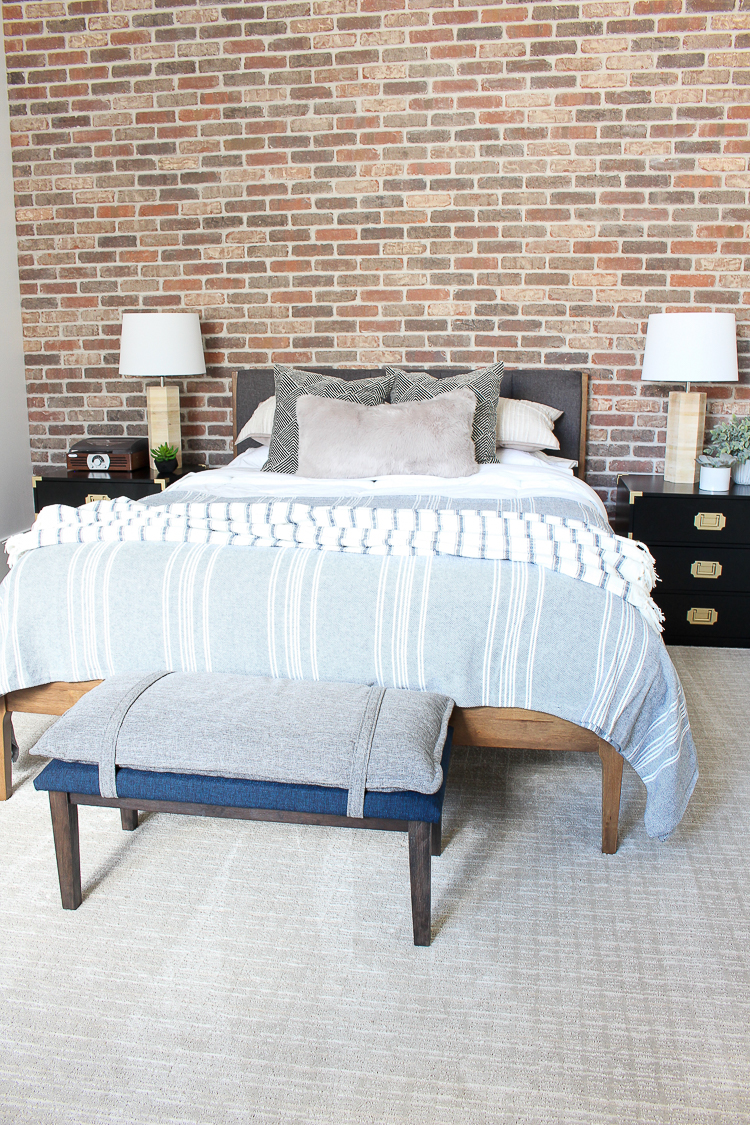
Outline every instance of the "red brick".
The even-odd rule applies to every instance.
[[[17,231],[35,460],[61,464],[71,435],[91,431],[106,408],[106,426],[143,432],[144,391],[116,374],[121,309],[199,309],[212,378],[184,381],[184,450],[196,461],[221,464],[232,454],[226,365],[267,365],[273,362],[372,364],[379,355],[402,362],[476,364],[504,355],[509,366],[563,363],[587,368],[591,377],[589,477],[610,503],[616,472],[661,469],[666,421],[664,388],[640,383],[639,370],[648,312],[732,308],[743,325],[750,323],[750,289],[730,286],[747,257],[746,165],[750,106],[734,100],[748,83],[740,31],[708,28],[712,14],[733,10],[726,0],[635,0],[599,17],[581,13],[582,5],[453,3],[410,6],[400,0],[363,0],[302,20],[295,4],[275,5],[272,29],[252,19],[249,37],[241,23],[181,24],[178,15],[197,11],[193,0],[146,0],[134,10],[123,6],[103,42],[68,41],[43,5],[25,20],[26,5],[4,5],[16,182]],[[739,385],[708,389],[710,404],[726,413],[750,401],[748,353],[741,349]],[[612,69],[575,69],[601,58],[581,49],[583,40],[619,38]],[[699,67],[723,50],[737,55],[707,79]],[[317,48],[309,35],[335,36],[339,46]],[[151,26],[147,17],[168,11],[173,24]],[[707,32],[733,39],[727,47],[700,39]],[[181,42],[213,53],[181,56]],[[696,102],[661,100],[680,90]],[[110,10],[98,0],[81,15]],[[646,53],[653,55],[652,70],[638,70]]]

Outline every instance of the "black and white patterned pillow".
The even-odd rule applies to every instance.
[[[393,367],[386,367],[386,373],[393,377],[390,402],[394,403],[426,399],[464,387],[471,389],[477,397],[477,405],[474,416],[472,435],[474,441],[476,462],[481,463],[496,463],[496,436],[497,414],[500,386],[505,366],[502,361],[484,369],[442,378],[436,378],[424,372],[409,373]]]
[[[361,403],[365,405],[378,405],[387,402],[393,380],[389,375],[381,377],[346,380],[278,365],[274,366],[276,406],[267,460],[262,471],[285,473],[297,473],[299,434],[296,413],[296,401],[302,394]]]

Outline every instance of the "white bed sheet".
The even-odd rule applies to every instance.
[[[267,448],[259,447],[243,454],[224,468],[185,475],[165,492],[200,491],[208,497],[237,498],[253,495],[311,497],[340,497],[414,495],[436,495],[473,499],[505,497],[552,497],[571,500],[588,505],[606,520],[607,514],[601,499],[585,482],[574,476],[566,461],[561,468],[551,464],[553,458],[543,459],[531,453],[508,449],[498,450],[499,464],[480,465],[478,473],[467,477],[453,478],[416,475],[385,476],[374,478],[312,478],[260,471],[267,458]]]

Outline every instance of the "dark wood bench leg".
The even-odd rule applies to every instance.
[[[49,798],[61,896],[63,909],[76,910],[82,901],[79,846],[78,815],[78,806],[71,804],[68,793],[49,791]]]
[[[442,820],[431,823],[431,855],[439,857],[442,853]]]
[[[624,759],[615,749],[602,739],[599,739],[598,751],[602,764],[602,853],[613,854],[617,851],[617,842],[623,766]]]
[[[123,808],[120,810],[121,814],[121,823],[123,831],[132,831],[138,828],[138,809],[127,809]]]
[[[3,761],[0,776],[0,801],[8,799],[12,792],[12,737],[11,714],[6,708],[5,696],[0,693],[0,736],[2,740]]]
[[[431,857],[432,825],[428,822],[409,822],[409,856],[412,910],[414,944],[420,946],[429,946],[431,939]]]

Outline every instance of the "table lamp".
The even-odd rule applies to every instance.
[[[708,384],[738,380],[735,313],[660,313],[649,316],[641,380],[646,382],[686,384],[686,391],[671,391],[669,395],[664,480],[673,483],[694,483],[698,478],[699,467],[696,461],[704,446],[706,392],[690,392],[690,383]]]
[[[206,371],[199,317],[198,313],[162,313],[124,312],[122,319],[121,347],[119,371],[121,375],[141,377],[160,377],[160,385],[151,385],[146,388],[149,451],[164,443],[176,446],[178,466],[182,464],[179,392],[177,387],[164,385],[164,377],[204,375]]]

